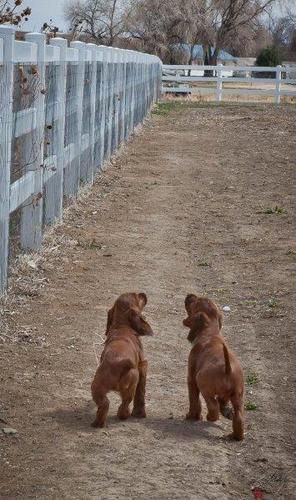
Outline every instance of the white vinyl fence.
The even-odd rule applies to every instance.
[[[69,48],[66,39],[53,38],[47,46],[43,34],[35,33],[27,34],[24,41],[16,41],[14,28],[0,26],[0,295],[5,291],[7,284],[8,257],[13,229],[17,229],[17,248],[36,250],[40,246],[44,227],[62,216],[63,207],[66,202],[77,195],[81,183],[92,182],[95,174],[129,136],[137,124],[141,123],[155,101],[160,97],[162,64],[157,57],[132,51],[111,48],[78,42],[72,42]]]
[[[295,67],[285,67],[279,66],[275,67],[225,66],[221,64],[216,66],[199,66],[183,65],[163,65],[162,88],[162,93],[191,95],[214,95],[216,101],[221,102],[226,94],[231,95],[268,96],[272,96],[275,103],[280,104],[282,96],[287,96],[296,97],[296,82]]]

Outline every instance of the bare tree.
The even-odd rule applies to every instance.
[[[205,63],[212,65],[216,65],[220,50],[230,45],[234,39],[246,41],[246,35],[250,29],[258,26],[258,20],[262,14],[266,12],[276,0],[187,0],[192,4],[191,9],[193,13],[191,20],[192,24],[191,31],[196,32],[196,38],[199,32],[199,39],[203,46]]]
[[[133,7],[133,11],[129,21],[128,30],[131,37],[139,43],[141,48],[148,52],[157,54],[162,58],[168,58],[173,45],[184,40],[181,34],[183,22],[183,18],[179,8],[180,4],[180,0],[135,0]]]
[[[132,0],[77,0],[74,2],[68,2],[65,6],[65,15],[70,25],[70,29],[75,33],[87,35],[95,42],[112,46],[115,44],[119,36],[125,34],[128,19],[131,12]]]
[[[249,46],[253,53],[255,45],[253,38],[258,36],[261,27],[260,18],[276,0],[141,0],[135,0],[135,6],[132,18],[132,26],[129,31],[133,37],[141,40],[145,49],[156,53],[161,56],[170,54],[172,46],[181,46],[185,43],[188,51],[188,64],[192,63],[194,56],[194,47],[198,44],[202,44],[204,51],[204,60],[205,64],[215,65],[221,49],[234,46],[236,40],[236,47]]]
[[[27,21],[31,13],[31,7],[23,7],[23,0],[16,0],[12,1],[8,0],[0,0],[0,24],[11,24],[16,26],[20,26],[23,22]]]
[[[288,10],[285,16],[277,19],[272,23],[271,29],[273,37],[273,42],[280,52],[283,58],[292,60],[296,60],[296,15],[289,11]]]
[[[278,0],[77,0],[67,4],[65,10],[66,16],[74,33],[86,35],[96,42],[111,45],[117,44],[120,37],[129,38],[136,41],[136,46],[144,50],[158,55],[168,62],[173,62],[177,53],[187,53],[187,61],[190,65],[194,58],[195,45],[202,44],[205,64],[216,65],[221,49],[227,49],[238,55],[256,55],[265,44],[270,42],[268,34],[262,23],[262,18]],[[188,52],[184,51],[185,44]]]

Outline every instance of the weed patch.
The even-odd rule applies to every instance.
[[[245,409],[248,411],[255,411],[257,410],[257,406],[256,404],[251,402],[247,402],[245,405]]]
[[[252,385],[256,385],[258,382],[258,376],[254,373],[250,373],[247,377],[246,379],[247,385],[252,386]]]
[[[268,208],[262,212],[259,213],[261,213],[270,215],[271,214],[280,215],[287,214],[286,208],[280,207],[276,205],[276,206],[272,208]]]

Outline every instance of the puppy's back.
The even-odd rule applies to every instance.
[[[239,389],[239,392],[243,392],[243,373],[239,362],[234,353],[226,345],[224,340],[220,335],[211,339],[200,352],[197,346],[192,349],[195,360],[196,378],[197,384],[202,392],[210,393],[214,396],[223,394],[229,398],[235,389]],[[227,350],[228,359],[225,359],[224,349]]]

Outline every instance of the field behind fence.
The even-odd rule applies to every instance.
[[[72,41],[69,48],[66,39],[54,38],[47,45],[43,34],[31,33],[26,35],[26,41],[16,41],[14,28],[0,26],[0,296],[7,288],[8,254],[18,248],[35,250],[40,246],[44,228],[62,216],[63,208],[67,202],[76,196],[82,183],[92,183],[96,173],[111,156],[128,138],[136,126],[141,123],[151,107],[160,96],[162,64],[157,57],[132,51],[117,49]]]
[[[264,98],[269,99],[278,104],[286,99],[289,102],[296,102],[296,67],[279,66],[275,67],[239,66],[235,65],[229,66],[224,66],[221,64],[216,66],[192,65],[163,65],[162,88],[162,93],[169,95],[175,94],[176,96],[189,95],[201,100],[206,99],[214,100],[218,102],[225,100],[231,101],[240,100],[260,101]]]

